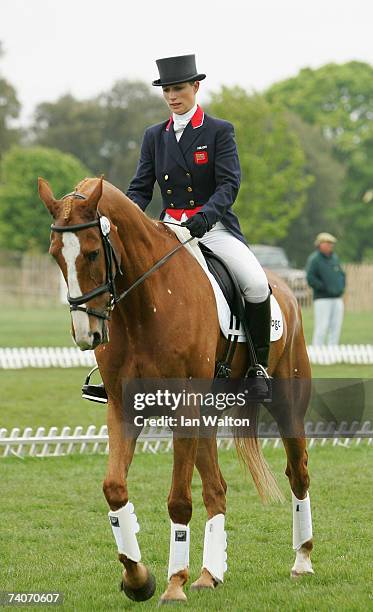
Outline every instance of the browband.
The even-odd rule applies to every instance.
[[[99,218],[89,222],[84,223],[80,224],[78,224],[67,226],[69,225],[63,226],[59,226],[52,224],[51,227],[52,230],[60,233],[67,232],[74,232],[78,231],[92,227],[98,226],[100,222]]]

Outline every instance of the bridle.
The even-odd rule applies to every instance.
[[[94,227],[98,227],[103,245],[105,258],[106,272],[106,279],[105,283],[78,297],[71,297],[68,293],[67,298],[70,307],[70,311],[81,311],[101,319],[109,320],[111,312],[117,303],[121,301],[131,291],[142,283],[149,275],[160,267],[183,246],[195,238],[192,237],[184,241],[163,257],[146,272],[140,277],[127,289],[118,295],[115,285],[115,277],[118,272],[122,277],[123,274],[118,257],[111,243],[109,238],[111,227],[109,219],[105,216],[101,215],[97,211],[97,218],[89,222],[67,226],[51,225],[51,230],[58,233],[71,232],[75,232]],[[110,299],[105,310],[102,312],[82,305],[107,292],[110,294]],[[85,195],[75,191],[64,196],[62,199],[72,196],[77,199],[86,199]],[[115,273],[113,270],[113,261],[115,264]]]
[[[70,232],[75,232],[94,227],[99,227],[100,234],[104,249],[106,272],[106,282],[90,291],[78,297],[71,297],[68,293],[67,297],[70,307],[70,311],[82,311],[101,319],[107,320],[110,319],[110,313],[114,306],[118,298],[115,286],[114,280],[116,272],[118,272],[123,275],[118,258],[109,239],[110,229],[110,222],[105,216],[101,216],[98,212],[98,217],[94,220],[89,222],[67,226],[60,226],[53,224],[51,226],[52,231],[59,233]],[[83,305],[93,299],[107,292],[110,294],[110,300],[104,312],[101,312]],[[86,199],[85,195],[76,192],[65,195],[64,198],[71,196],[78,199]],[[115,275],[113,272],[113,260],[115,263],[116,270]]]

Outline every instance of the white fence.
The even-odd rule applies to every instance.
[[[337,345],[313,346],[311,345],[307,347],[309,358],[311,363],[321,365],[342,364],[362,364],[366,365],[373,364],[373,345]]]
[[[65,368],[86,366],[91,367],[96,365],[95,355],[93,351],[82,351],[74,347],[46,347],[38,348],[27,347],[29,348],[0,348],[0,369],[44,368],[55,367],[60,367]]]
[[[27,427],[21,432],[20,428],[14,428],[8,433],[7,429],[0,429],[0,457],[8,457],[15,456],[19,458],[29,457],[57,457],[74,454],[108,454],[108,437],[106,424],[102,426],[96,431],[96,425],[90,425],[84,432],[82,426],[77,426],[72,432],[70,427],[66,426],[59,432],[57,427],[52,427],[47,431],[42,427],[37,428],[34,434],[32,427]],[[308,447],[329,445],[348,447],[364,443],[373,447],[373,424],[369,421],[365,421],[361,427],[356,423],[351,424],[350,433],[346,432],[346,424],[342,422],[332,438],[331,433],[332,424],[318,423],[306,423],[305,428],[308,439]],[[136,446],[136,452],[159,453],[165,453],[172,450],[172,439],[170,429],[149,428],[141,433]],[[261,438],[262,446],[282,447],[281,439],[275,433],[275,429],[272,425],[265,433],[263,427],[259,427]],[[217,443],[220,449],[228,450],[234,447],[234,442],[233,438],[218,437]],[[343,432],[343,436],[337,432]]]
[[[34,348],[30,347],[28,348],[0,348],[0,369],[42,368],[55,367],[67,368],[84,366],[89,367],[93,367],[96,363],[95,356],[93,351],[81,351],[77,348],[73,347],[54,347]],[[308,353],[312,364],[326,365],[343,363],[348,364],[362,364],[366,365],[373,364],[373,345],[338,345],[336,346],[308,346]]]

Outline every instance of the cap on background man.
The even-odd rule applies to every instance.
[[[327,232],[322,232],[317,235],[314,243],[316,247],[320,245],[323,242],[331,243],[336,244],[337,240],[333,235]]]

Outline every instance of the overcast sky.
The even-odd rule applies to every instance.
[[[149,82],[158,76],[155,63],[156,58],[196,52],[198,71],[207,73],[207,79],[203,82],[202,103],[210,91],[217,90],[222,84],[231,85],[239,84],[247,89],[262,90],[275,81],[294,75],[304,66],[317,67],[328,62],[342,63],[353,59],[373,63],[373,1],[368,0],[203,0],[192,2],[169,2],[157,0],[0,0],[0,38],[6,53],[0,64],[0,71],[15,87],[23,107],[22,120],[27,122],[37,102],[56,99],[67,91],[80,98],[89,97],[111,87],[114,81],[122,78],[139,79]]]

